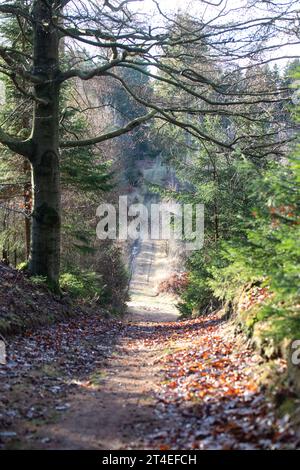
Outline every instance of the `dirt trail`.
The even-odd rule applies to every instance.
[[[101,449],[144,448],[144,436],[152,433],[158,424],[155,411],[154,393],[161,379],[161,368],[158,363],[164,348],[163,344],[147,345],[147,340],[154,335],[157,327],[176,321],[178,314],[173,297],[166,295],[157,295],[157,287],[160,281],[165,278],[169,270],[165,242],[156,242],[143,242],[136,257],[131,285],[131,300],[128,305],[129,312],[125,320],[126,325],[108,362],[106,367],[94,372],[92,380],[77,393],[68,399],[69,409],[60,420],[48,426],[44,426],[39,434],[38,442],[50,441],[40,447],[55,449]]]
[[[10,360],[7,366],[0,366],[0,376],[6,379],[0,383],[0,392],[5,399],[0,407],[0,448],[71,449],[162,449],[261,449],[294,448],[298,445],[297,437],[293,435],[287,417],[276,418],[274,407],[258,385],[259,369],[262,359],[244,344],[237,345],[231,328],[216,314],[189,321],[177,321],[177,311],[173,297],[157,295],[157,285],[169,269],[168,256],[162,243],[145,243],[136,256],[131,288],[130,312],[123,322],[103,319],[97,316],[69,321],[15,340],[10,346]],[[280,373],[284,373],[287,364],[280,360],[277,365]],[[5,426],[1,435],[1,418]]]
[[[143,439],[146,434],[151,433],[156,426],[154,392],[160,380],[160,367],[157,363],[162,354],[162,345],[158,344],[154,347],[147,347],[143,340],[153,333],[157,323],[152,322],[154,318],[168,319],[175,318],[175,313],[170,309],[165,313],[156,305],[151,306],[147,303],[143,310],[134,303],[133,312],[128,320],[125,337],[121,338],[112,355],[109,359],[107,367],[98,371],[98,377],[94,372],[94,383],[90,384],[68,400],[70,408],[60,420],[54,424],[44,427],[39,437],[40,441],[50,439],[48,445],[42,447],[57,449],[104,449],[143,448]]]

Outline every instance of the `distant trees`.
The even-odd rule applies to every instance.
[[[151,127],[149,123],[146,125],[137,127],[133,132],[124,135],[119,139],[121,151],[121,155],[119,156],[124,183],[134,186],[138,184],[141,176],[139,170],[137,162],[142,159],[154,157],[159,151],[160,145],[151,140],[150,133]],[[128,120],[135,118],[147,112],[147,108],[143,105],[139,103],[131,96],[126,91],[122,86],[122,84],[114,80],[110,79],[113,85],[111,90],[110,97],[111,106],[116,120],[115,124],[121,126],[125,125]],[[118,72],[131,89],[141,95],[150,97],[153,93],[151,81],[147,75],[133,69],[125,69]]]
[[[129,0],[92,2],[64,0],[16,0],[0,3],[2,22],[14,17],[18,27],[17,38],[2,37],[0,48],[0,70],[33,109],[26,135],[15,135],[5,122],[0,129],[0,141],[3,146],[30,162],[32,173],[33,208],[31,216],[31,244],[29,269],[32,274],[45,276],[56,286],[58,281],[60,257],[61,211],[61,152],[65,149],[86,148],[125,134],[153,118],[163,123],[170,123],[184,130],[204,143],[209,142],[220,148],[235,152],[236,146],[249,155],[275,153],[281,141],[290,139],[284,126],[278,127],[275,132],[266,125],[263,133],[251,130],[246,123],[274,121],[269,113],[269,105],[288,99],[287,90],[265,84],[256,89],[251,83],[256,62],[270,62],[273,58],[265,58],[264,54],[277,50],[281,45],[276,39],[279,30],[296,36],[298,30],[295,1],[284,2],[274,6],[273,2],[256,2],[255,6],[249,2],[242,17],[240,8],[232,5],[228,9],[222,0],[208,18],[182,20],[177,17],[170,17],[161,10],[158,2],[154,2],[160,21],[154,19],[153,24],[145,24],[144,14],[135,11],[135,3]],[[97,77],[109,77],[120,84],[126,92],[147,111],[121,125],[98,135],[76,138],[63,135],[60,124],[63,117],[61,104],[63,87],[70,80],[88,81]],[[227,134],[224,139],[206,130],[198,122],[189,120],[190,114],[201,116],[234,116],[240,119],[239,130],[232,135]],[[164,99],[154,94],[149,95],[133,86],[120,71],[125,69],[139,72],[153,81],[169,85],[169,96]],[[218,63],[222,63],[223,75],[213,73]],[[73,52],[73,60],[64,60],[65,51]],[[22,37],[22,47],[16,39]],[[204,6],[213,3],[202,1]],[[291,42],[299,42],[297,38]]]
[[[5,200],[2,237],[3,245],[2,256],[3,260],[7,263],[18,260],[22,244],[25,249],[25,257],[23,253],[22,260],[29,257],[30,247],[30,229],[31,224],[30,217],[32,209],[31,167],[29,161],[19,156],[14,155],[7,147],[2,150],[3,159],[0,163],[1,175],[0,183],[1,187],[1,199]],[[1,80],[3,87],[3,104],[0,112],[2,125],[11,133],[25,138],[31,123],[33,106],[30,100],[24,98],[22,93],[6,75],[2,75]],[[23,20],[24,31],[24,35],[18,35],[19,29],[19,24],[16,17],[1,22],[0,27],[1,35],[5,40],[14,42],[23,54],[21,60],[24,66],[26,54],[29,52],[29,43],[23,38],[26,33],[26,25]],[[15,207],[14,201],[18,200],[18,204],[21,198],[23,201],[22,207],[18,205],[17,207],[19,211],[11,213],[11,203]],[[20,220],[24,225],[24,231],[20,231]],[[23,88],[27,86],[23,80]]]

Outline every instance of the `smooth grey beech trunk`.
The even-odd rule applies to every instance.
[[[42,81],[35,86],[35,95],[37,99],[34,110],[32,136],[33,147],[32,166],[33,200],[33,210],[30,257],[29,262],[29,270],[31,274],[45,276],[54,286],[58,286],[60,255],[60,233],[61,219],[60,196],[59,145],[59,85],[57,79],[59,72],[59,39],[57,30],[53,26],[53,18],[51,7],[55,8],[59,2],[47,2],[40,0],[35,0],[33,6],[33,12],[35,20],[34,29],[34,74]]]

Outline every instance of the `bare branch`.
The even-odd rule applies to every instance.
[[[75,141],[68,141],[61,143],[60,147],[62,148],[85,147],[83,146],[95,145],[105,141],[122,135],[127,133],[131,131],[140,125],[148,121],[156,115],[156,111],[152,111],[145,115],[139,117],[129,122],[126,126],[96,137],[88,139]]]
[[[26,140],[22,141],[15,138],[6,133],[0,128],[0,143],[1,143],[8,148],[14,152],[18,154],[28,158],[30,161],[32,158],[33,153],[32,142],[30,138]]]
[[[61,74],[59,78],[59,82],[61,83],[71,78],[77,77],[81,79],[82,80],[88,80],[96,76],[100,76],[105,74],[104,73],[108,70],[121,63],[123,59],[117,58],[108,63],[90,70],[72,69],[71,69],[66,72]]]
[[[8,211],[9,211],[23,215],[26,218],[31,220],[32,214],[28,214],[25,210],[18,209],[8,206],[4,204],[0,204],[0,208],[5,210]]]

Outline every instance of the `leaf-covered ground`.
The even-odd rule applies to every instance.
[[[164,378],[156,395],[156,412],[161,422],[170,421],[175,424],[167,429],[162,426],[150,436],[150,446],[162,449],[264,449],[295,448],[298,441],[291,430],[288,416],[276,417],[274,406],[257,382],[262,358],[244,345],[238,348],[234,337],[226,322],[222,322],[213,315],[209,317],[190,321],[157,326],[163,335],[153,340],[166,343],[171,350],[159,361],[164,371]],[[279,359],[276,365],[277,373],[284,373],[286,366],[285,362]],[[146,344],[151,344],[151,338]],[[273,394],[279,392],[274,389]]]
[[[94,371],[104,366],[106,358],[111,355],[114,342],[122,327],[121,322],[103,319],[98,314],[74,319],[32,332],[28,330],[24,336],[18,336],[7,340],[7,364],[0,367],[0,448],[20,448],[35,447],[48,442],[50,438],[38,436],[38,432],[44,425],[60,419],[60,415],[69,409],[69,401],[76,392],[82,380],[86,380]]]
[[[258,386],[257,376],[262,359],[242,342],[238,345],[227,323],[213,316],[187,321],[149,321],[150,313],[132,316],[131,320],[122,322],[104,319],[97,315],[77,318],[17,337],[8,343],[8,364],[0,366],[0,448],[123,449],[261,449],[296,448],[299,444],[291,429],[288,416],[276,417],[273,405],[266,394]],[[283,374],[287,365],[279,359],[276,368]]]

